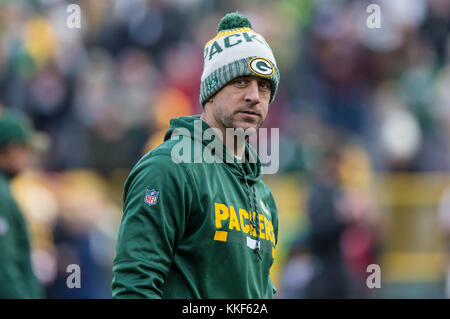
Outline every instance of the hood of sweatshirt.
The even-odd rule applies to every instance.
[[[212,152],[217,156],[221,156],[223,164],[227,166],[234,174],[242,179],[246,179],[249,184],[253,184],[261,180],[262,176],[262,166],[258,155],[254,148],[247,143],[245,146],[245,159],[241,164],[238,160],[228,148],[223,143],[221,139],[214,134],[208,134],[208,132],[212,132],[211,128],[207,123],[200,119],[200,115],[195,115],[191,116],[186,116],[170,119],[170,127],[164,137],[164,141],[169,140],[174,135],[181,135],[189,137],[202,143],[202,151],[207,147],[211,147],[215,139],[219,139],[221,147],[221,152]]]

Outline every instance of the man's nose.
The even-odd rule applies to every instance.
[[[258,82],[255,80],[251,80],[251,81],[246,90],[245,95],[245,101],[249,103],[256,104],[260,102],[260,95]]]

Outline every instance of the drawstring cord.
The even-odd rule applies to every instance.
[[[245,186],[246,184],[246,190],[247,196],[250,202],[251,209],[250,216],[250,221],[251,227],[252,228],[256,230],[257,243],[255,248],[254,251],[257,255],[261,262],[262,258],[260,254],[260,227],[259,214],[256,203],[256,192],[253,184],[251,188],[248,183],[247,177],[243,168],[241,165],[238,165],[242,172],[244,176]],[[250,195],[250,189],[252,190],[253,196]],[[255,218],[253,218],[253,212],[255,212]],[[250,234],[252,233],[252,229],[250,229]]]

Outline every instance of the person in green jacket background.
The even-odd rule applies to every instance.
[[[31,299],[38,298],[43,298],[43,290],[33,271],[30,253],[29,236],[25,219],[10,190],[9,181],[27,167],[31,157],[31,150],[29,143],[31,132],[31,127],[24,116],[20,113],[0,108],[0,298],[12,298],[16,299],[23,298]]]
[[[230,13],[220,21],[217,35],[205,45],[200,99],[203,109],[202,115],[186,116],[172,119],[163,143],[149,152],[136,164],[125,182],[123,212],[113,265],[112,298],[273,298],[276,290],[270,279],[270,269],[273,263],[278,236],[278,212],[272,193],[262,180],[262,165],[257,153],[246,141],[244,132],[255,132],[262,125],[277,91],[280,75],[271,49],[263,37],[253,31],[250,21],[240,13]],[[227,129],[234,129],[235,137],[227,136]]]

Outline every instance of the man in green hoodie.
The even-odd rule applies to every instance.
[[[28,143],[30,134],[30,128],[26,119],[22,114],[0,108],[0,261],[0,298],[27,298],[43,298],[43,290],[33,271],[30,255],[30,247],[28,233],[24,217],[11,192],[9,185],[10,179],[25,169],[30,159],[31,153]]]
[[[125,184],[123,216],[120,228],[113,268],[112,294],[114,298],[273,298],[276,290],[271,281],[269,272],[273,262],[278,235],[278,212],[272,193],[262,180],[262,166],[257,154],[244,137],[259,128],[267,115],[269,105],[273,100],[279,83],[279,72],[271,49],[262,36],[254,32],[248,19],[237,13],[225,15],[219,24],[217,36],[205,45],[200,101],[204,109],[203,114],[172,119],[163,143],[145,155],[132,170]],[[235,135],[226,135],[231,128]]]

